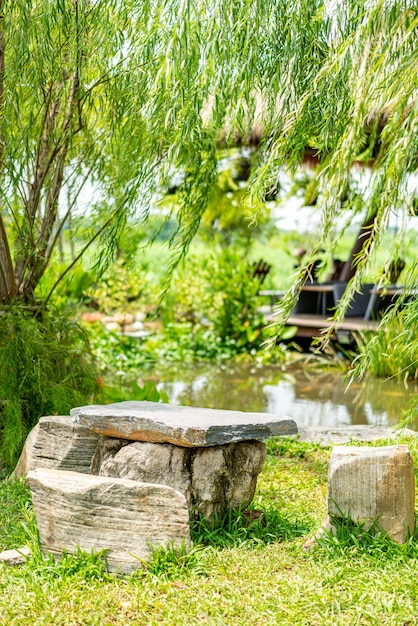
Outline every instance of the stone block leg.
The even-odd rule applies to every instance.
[[[92,464],[92,473],[102,476],[109,476],[151,483],[167,485],[184,494],[190,509],[194,514],[198,513],[210,520],[215,515],[224,513],[227,508],[237,509],[248,506],[253,498],[256,487],[258,475],[262,469],[266,452],[265,443],[258,441],[244,441],[209,447],[183,447],[165,443],[131,442],[124,440],[103,437],[99,442]]]
[[[368,529],[377,519],[377,527],[385,532],[394,540],[400,543],[405,542],[409,534],[414,533],[414,504],[415,496],[413,460],[407,445],[393,445],[381,447],[372,447],[336,446],[332,451],[329,468],[328,487],[328,513],[332,516],[349,518],[356,523],[362,523]]]

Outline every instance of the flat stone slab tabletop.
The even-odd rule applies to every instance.
[[[127,401],[106,405],[92,405],[75,408],[70,411],[74,421],[87,427],[92,431],[105,436],[157,443],[170,443],[185,447],[200,447],[220,445],[244,440],[263,439],[273,436],[294,435],[298,432],[297,425],[292,419],[264,413],[255,413],[180,406],[142,401]]]

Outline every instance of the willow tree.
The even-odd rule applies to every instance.
[[[309,148],[319,159],[319,203],[323,210],[322,244],[328,243],[353,164],[358,159],[373,161],[374,173],[366,202],[360,209],[346,201],[343,206],[373,216],[371,240],[355,260],[360,269],[367,263],[373,246],[378,245],[390,211],[396,208],[405,216],[411,203],[408,178],[417,166],[416,6],[406,0],[328,3],[317,0],[272,3],[261,0],[189,2],[185,0],[94,2],[90,0],[0,0],[0,151],[1,173],[0,258],[0,303],[19,298],[26,302],[49,299],[50,295],[36,291],[55,251],[60,233],[76,208],[84,184],[94,185],[96,201],[89,207],[95,227],[77,238],[81,243],[76,259],[91,242],[107,232],[106,251],[131,212],[148,213],[150,195],[177,169],[187,172],[178,219],[179,229],[173,245],[184,251],[195,233],[216,182],[217,143],[248,139],[255,125],[261,128],[260,165],[253,174],[251,194],[261,196],[275,184],[279,167],[295,168]]]
[[[3,313],[18,303],[33,313],[41,327],[56,287],[94,242],[101,251],[99,261],[103,263],[113,254],[119,234],[131,214],[146,218],[153,193],[167,185],[174,170],[186,173],[176,218],[179,227],[172,241],[173,265],[186,253],[217,182],[217,145],[249,140],[255,127],[261,134],[258,163],[249,186],[254,205],[276,185],[278,171],[283,167],[295,170],[309,149],[318,158],[318,202],[323,218],[316,248],[333,245],[333,223],[341,211],[362,212],[370,226],[367,246],[362,246],[354,260],[358,269],[336,315],[337,324],[351,295],[358,288],[374,248],[380,244],[392,209],[406,218],[412,201],[410,179],[417,166],[417,12],[415,4],[406,0],[348,0],[339,3],[308,0],[273,2],[263,0],[109,0],[0,0],[0,303]],[[352,164],[360,158],[372,164],[373,174],[363,207],[344,198]],[[77,250],[62,271],[51,270],[62,230],[69,223],[90,226],[76,233]],[[309,261],[282,306],[281,319],[287,314],[308,272]],[[89,220],[76,221],[85,186],[92,194],[87,209]]]

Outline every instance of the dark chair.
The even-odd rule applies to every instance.
[[[319,314],[318,305],[318,294],[313,292],[307,292],[301,291],[299,295],[298,300],[293,311],[294,314]]]
[[[402,292],[402,287],[397,286],[397,282],[401,273],[405,267],[405,263],[403,259],[399,258],[395,258],[390,263],[386,273],[388,279],[390,284],[385,286],[385,290],[379,290],[379,286],[375,284],[372,288],[374,292],[370,296],[365,316],[366,320],[375,319],[380,319],[386,310],[388,308],[393,304]]]
[[[355,293],[344,317],[364,317],[367,309],[370,298],[370,291],[373,287],[373,283],[364,283],[362,286],[362,291]],[[334,295],[335,305],[337,305],[345,290],[347,285],[344,281],[339,283],[335,283],[334,288]]]

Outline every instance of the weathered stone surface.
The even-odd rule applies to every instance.
[[[27,479],[32,495],[42,549],[59,556],[65,548],[69,552],[74,552],[77,546],[86,551],[106,549],[109,568],[111,572],[130,573],[142,566],[136,557],[146,560],[149,556],[149,546],[172,545],[178,547],[184,542],[186,546],[190,546],[189,517],[186,500],[182,494],[167,486],[141,483],[129,480],[89,475],[73,472],[45,469],[38,469],[28,474]]]
[[[23,564],[30,555],[31,553],[29,548],[27,546],[17,549],[7,550],[0,553],[0,564],[2,563],[10,567],[17,566]]]
[[[13,473],[14,476],[24,476],[30,471],[40,467],[66,470],[84,473],[90,473],[91,460],[96,449],[99,436],[81,424],[74,423],[70,416],[47,416],[41,418],[37,425],[32,429],[26,441],[21,455]]]
[[[191,501],[191,485],[189,465],[190,448],[185,448],[168,444],[157,444],[146,442],[132,442],[125,440],[107,438],[103,437],[99,443],[91,467],[92,473],[97,475],[129,479],[148,483],[168,485],[184,494],[190,507]]]
[[[97,433],[111,437],[158,443],[172,443],[176,445],[188,447],[201,447],[219,445],[237,441],[259,439],[277,435],[289,435],[298,433],[296,423],[289,418],[263,413],[248,413],[236,411],[218,410],[180,406],[149,402],[128,401],[107,405],[95,405],[75,408],[70,411],[74,421],[87,427]]]
[[[233,508],[245,507],[251,502],[254,496],[258,475],[262,469],[266,453],[265,446],[262,442],[253,441],[231,444],[214,448],[197,449],[191,465],[192,483],[192,499],[197,506],[197,510],[209,518],[215,513],[222,512],[226,506]]]
[[[206,448],[188,448],[167,444],[160,444],[145,442],[130,442],[102,437],[92,462],[92,472],[101,475],[167,485],[183,493],[186,498],[189,508],[209,518],[215,513],[220,513],[228,507],[238,508],[247,506],[253,498],[258,476],[263,466],[266,451],[265,444],[259,441],[238,442]]]
[[[402,543],[414,529],[414,501],[415,495],[413,461],[407,445],[394,445],[381,447],[335,447],[332,451],[329,468],[328,513],[338,517],[348,517],[354,522],[362,522],[367,529],[377,518],[377,525],[396,541]]]

